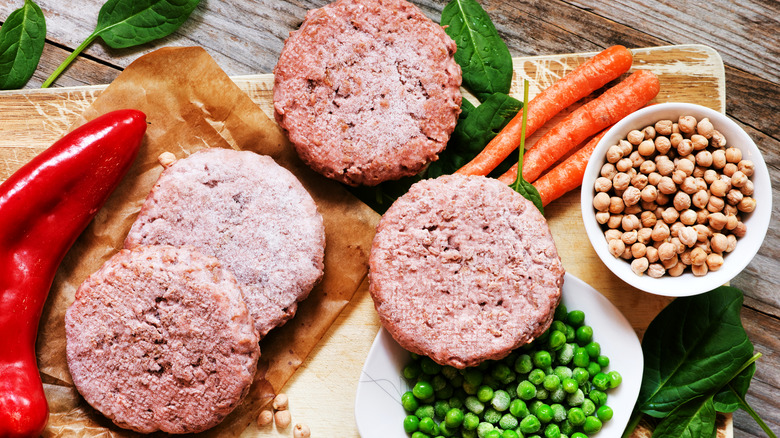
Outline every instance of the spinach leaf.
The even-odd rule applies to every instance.
[[[712,397],[699,397],[681,405],[659,423],[655,429],[652,436],[654,438],[707,438],[714,437],[716,430],[716,413],[713,402]]]
[[[40,8],[32,0],[25,0],[24,6],[12,12],[0,29],[0,89],[14,89],[23,87],[32,76],[37,67],[45,44],[46,29],[45,18]]]
[[[96,28],[93,32],[52,74],[41,87],[46,89],[84,49],[98,37],[102,38],[105,43],[113,48],[125,48],[140,45],[166,36],[172,33],[182,25],[199,3],[200,0],[108,0],[100,10]]]
[[[508,93],[510,88],[513,70],[512,65],[512,58],[506,45],[497,32],[494,25],[485,11],[475,0],[452,0],[442,11],[441,23],[445,28],[445,32],[456,42],[458,50],[455,54],[455,60],[462,67],[463,86],[471,90],[482,102],[495,92]]]
[[[430,164],[427,173],[427,177],[433,178],[446,174],[451,174],[474,158],[500,131],[514,116],[523,107],[519,101],[503,93],[495,93],[488,98],[480,105],[468,111],[467,116],[458,123],[448,143],[447,147],[440,155],[438,160]]]
[[[739,289],[724,286],[707,293],[691,297],[678,298],[665,308],[649,325],[642,346],[645,360],[644,374],[637,405],[639,410],[653,417],[664,417],[680,405],[697,397],[718,391],[728,383],[746,362],[751,359],[753,348],[741,323],[740,314],[743,297]]]
[[[744,398],[749,388],[751,381],[756,369],[756,364],[752,363],[749,367],[744,370],[731,381],[718,393],[714,396],[714,404],[716,411],[727,413],[733,412],[741,407],[740,400],[730,388],[733,388],[741,398]]]

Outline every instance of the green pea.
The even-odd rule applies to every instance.
[[[484,438],[501,438],[501,432],[497,430],[494,429],[486,433]]]
[[[494,393],[493,389],[489,386],[485,385],[482,385],[477,392],[477,397],[481,402],[485,403],[490,401],[493,397]]]
[[[608,357],[603,355],[599,355],[596,361],[602,368],[606,368],[610,365],[609,364],[610,361]]]
[[[407,415],[404,420],[403,425],[405,432],[410,434],[418,430],[420,419],[413,415]]]
[[[536,388],[534,384],[526,380],[524,380],[518,384],[517,391],[518,396],[523,400],[531,400],[536,394]]]
[[[540,406],[544,404],[541,400],[534,400],[528,407],[531,414],[535,416],[537,410]]]
[[[409,380],[414,380],[420,375],[422,371],[418,363],[415,362],[408,365],[403,369],[402,373],[405,378]]]
[[[401,400],[402,405],[404,409],[408,412],[413,412],[419,407],[419,403],[417,399],[411,391],[407,391],[402,395]]]
[[[608,373],[609,379],[609,388],[615,388],[619,386],[622,382],[622,377],[619,372],[615,371],[611,371]]]
[[[491,404],[496,411],[502,412],[507,410],[511,401],[509,394],[506,391],[500,390],[495,391],[492,399]]]
[[[603,391],[607,389],[609,386],[610,379],[608,375],[600,372],[593,377],[592,382],[594,386],[598,389]]]
[[[592,341],[593,337],[593,331],[592,327],[586,325],[582,325],[576,329],[576,338],[579,345],[586,345]]]
[[[548,425],[547,426],[544,433],[546,438],[561,438],[561,434],[560,429],[558,425],[553,423]]]
[[[516,432],[513,430],[504,430],[501,435],[501,438],[520,438],[520,437],[517,432]]]
[[[598,408],[596,412],[596,416],[603,422],[609,421],[613,416],[613,411],[610,407],[606,405],[603,405]]]
[[[477,415],[481,415],[484,410],[485,406],[476,396],[470,396],[465,399],[465,407],[470,411]]]
[[[464,381],[473,386],[478,387],[482,384],[483,378],[483,373],[479,370],[475,368],[468,368],[463,375]]]
[[[546,404],[541,404],[537,409],[535,414],[539,420],[543,423],[549,423],[553,418],[554,413],[550,406]]]
[[[528,376],[528,380],[535,385],[541,385],[545,377],[545,372],[538,368],[531,371]]]
[[[589,399],[585,399],[582,404],[581,407],[586,416],[594,415],[596,411],[596,407],[593,401]]]
[[[588,438],[588,436],[580,432],[577,432],[573,434],[572,433],[571,438]]]
[[[445,422],[448,428],[455,428],[460,427],[464,420],[464,414],[462,410],[457,408],[452,408],[446,412],[445,418]]]
[[[420,365],[423,373],[431,375],[438,374],[442,370],[442,366],[431,359],[427,357],[425,357],[421,360]]]
[[[560,364],[564,365],[568,365],[572,360],[576,350],[576,345],[569,343],[567,343],[559,350],[557,359]]]
[[[448,399],[452,397],[453,395],[454,389],[451,385],[446,385],[443,389],[435,391],[435,397],[439,399]]]
[[[543,387],[549,391],[552,391],[558,388],[561,384],[561,380],[558,376],[554,374],[546,375],[543,382]]]
[[[453,396],[448,399],[448,402],[451,408],[454,408],[461,409],[464,407],[464,403],[465,397],[457,397]]]
[[[469,383],[464,381],[462,388],[466,394],[471,395],[476,395],[477,392],[479,387],[474,385],[469,384]]]
[[[586,433],[596,433],[601,430],[602,426],[602,422],[597,417],[593,416],[588,416],[585,420],[583,426],[583,431]]]
[[[483,416],[483,420],[492,424],[497,424],[500,420],[502,416],[502,414],[494,409],[489,407],[485,411]]]
[[[539,400],[547,400],[548,397],[549,399],[549,391],[548,391],[542,387],[537,387],[536,394],[536,398]]]
[[[555,320],[551,323],[550,330],[553,331],[558,331],[564,334],[565,336],[566,329],[566,325],[563,321],[559,320]]]
[[[461,438],[479,438],[477,434],[476,429],[470,430],[466,429],[462,429],[461,432]]]
[[[572,369],[568,367],[564,366],[557,366],[554,370],[554,374],[559,377],[560,380],[562,381],[567,378],[571,378],[573,373]]]
[[[510,404],[509,411],[512,415],[518,418],[523,418],[528,415],[529,415],[529,411],[526,404],[523,400],[519,399],[514,399]]]
[[[550,366],[552,362],[551,356],[549,352],[542,350],[543,351],[538,351],[534,353],[533,357],[533,361],[534,365],[538,368],[545,368]]]
[[[562,381],[562,387],[565,392],[571,394],[575,392],[578,388],[578,384],[576,380],[572,378],[567,378]]]
[[[595,359],[599,356],[601,352],[601,348],[599,343],[595,342],[589,342],[585,347],[590,357]]]
[[[590,362],[590,357],[585,347],[578,347],[575,351],[573,359],[573,362],[576,367],[586,368]]]
[[[489,422],[483,421],[484,422],[480,422],[476,430],[479,437],[482,438],[489,432],[495,429],[495,426]]]
[[[526,354],[521,354],[516,360],[514,364],[514,370],[518,373],[522,374],[526,374],[530,372],[533,368],[533,364],[530,355]]]
[[[567,418],[572,425],[576,426],[580,426],[584,424],[586,417],[582,409],[577,407],[575,407],[570,409],[567,415]]]
[[[459,428],[455,428],[449,427],[447,426],[446,422],[443,421],[438,425],[439,429],[439,434],[440,435],[435,438],[448,438],[453,437],[455,436],[455,432],[459,430]]]
[[[518,427],[519,423],[518,419],[511,414],[507,413],[502,416],[498,423],[500,428],[505,430],[510,429],[514,429]]]
[[[500,387],[500,382],[493,377],[492,375],[488,374],[487,373],[484,377],[482,386],[487,386],[494,390],[499,389]]]
[[[583,324],[585,319],[585,315],[583,311],[575,310],[568,313],[567,318],[567,323],[575,327],[579,327]]]
[[[434,390],[431,384],[425,381],[418,381],[413,388],[412,392],[417,399],[424,400],[429,398],[434,395]]]
[[[601,406],[605,404],[607,400],[607,396],[605,392],[595,389],[588,394],[588,398],[592,400],[596,405],[597,406]]]
[[[447,413],[451,408],[448,402],[444,400],[437,400],[434,404],[434,413],[435,413],[434,417],[440,419],[444,419]]]
[[[563,434],[570,436],[574,433],[575,428],[574,427],[568,419],[565,419],[559,424],[562,435]]]
[[[434,391],[439,391],[445,388],[448,384],[446,379],[443,375],[439,374],[436,375],[431,378],[430,382],[432,387],[433,387]]]
[[[560,304],[559,304],[554,313],[554,320],[562,321],[566,319],[568,314],[568,312],[566,306],[562,303]]]
[[[547,342],[548,347],[552,350],[558,350],[563,347],[566,342],[566,337],[565,333],[558,330],[553,330],[551,333],[549,338]]]
[[[426,418],[433,418],[434,416],[434,409],[432,405],[422,405],[424,406],[420,406],[416,411],[415,409],[414,415],[421,419]]]
[[[420,419],[418,427],[421,432],[426,433],[430,435],[438,435],[439,431],[438,425],[435,422],[432,417],[426,417],[421,419]]]
[[[534,433],[540,430],[541,424],[538,418],[533,415],[529,415],[522,419],[520,423],[520,428],[521,432],[525,434]]]
[[[478,426],[480,421],[479,416],[472,412],[466,412],[463,419],[462,428],[466,430],[476,430],[477,426]]]
[[[580,406],[583,402],[585,398],[584,391],[583,393],[582,389],[578,389],[574,394],[570,394],[567,398],[567,401],[569,405],[574,406]]]
[[[419,431],[416,431],[412,433],[411,438],[430,438],[429,435]]]
[[[554,403],[559,403],[563,402],[566,398],[568,394],[561,388],[563,387],[560,387],[550,392],[549,399]]]
[[[595,362],[590,362],[587,367],[587,369],[590,375],[593,376],[601,372],[601,368],[598,364],[598,363],[594,361]]]
[[[583,385],[589,380],[590,376],[589,372],[584,368],[578,367],[573,370],[573,376],[572,376],[579,386]]]
[[[498,362],[494,367],[491,372],[492,377],[497,380],[502,382],[509,377],[512,371],[506,364]]]
[[[566,337],[567,343],[570,343],[575,342],[576,338],[576,333],[575,328],[570,325],[566,325]]]
[[[553,419],[556,423],[560,423],[566,420],[567,414],[566,408],[562,405],[557,403],[550,406],[553,412]]]

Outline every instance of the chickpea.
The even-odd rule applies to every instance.
[[[284,410],[288,409],[289,404],[289,400],[288,396],[284,393],[279,393],[273,400],[272,405],[275,410]]]
[[[729,162],[724,166],[723,171],[723,175],[724,175],[730,178],[738,169],[737,165]]]
[[[612,182],[610,179],[603,177],[598,177],[595,181],[594,186],[595,192],[607,192],[612,189]]]
[[[679,230],[677,236],[682,244],[688,247],[692,247],[698,240],[698,234],[693,227],[687,226]]]
[[[643,201],[640,204],[643,211],[645,211],[654,212],[658,205],[656,202],[652,201],[649,202]]]
[[[651,155],[656,152],[654,141],[649,139],[645,139],[638,146],[638,151],[641,155],[646,157]]]
[[[623,158],[623,151],[618,145],[614,145],[609,147],[606,153],[606,158],[609,163],[616,163]]]
[[[738,170],[745,174],[748,178],[749,177],[753,176],[755,171],[755,167],[754,163],[750,160],[741,160],[738,164]]]
[[[615,215],[611,215],[607,223],[608,228],[612,229],[616,229],[620,227],[621,228],[623,215],[621,214],[617,214]]]
[[[744,197],[737,205],[738,210],[742,212],[749,213],[754,211],[756,206],[756,202],[754,198],[750,197]]]
[[[666,154],[670,151],[672,146],[671,142],[668,137],[662,136],[657,136],[654,141],[654,146],[657,151],[662,154]]]
[[[644,257],[646,253],[647,248],[645,244],[641,242],[638,241],[633,244],[632,243],[631,250],[632,256],[636,259]]]
[[[687,176],[686,175],[683,171],[679,170],[675,170],[672,174],[671,178],[674,183],[678,186],[682,184]]]
[[[731,205],[736,205],[742,200],[744,196],[741,191],[740,191],[736,189],[732,189],[727,193],[726,198],[727,203]]]
[[[695,166],[694,170],[692,174],[695,178],[702,178],[704,175],[707,169],[704,168],[700,166]],[[695,157],[694,160],[695,162]]]
[[[725,228],[730,231],[735,229],[739,222],[739,220],[735,214],[727,214],[726,217],[726,224]]]
[[[598,223],[602,225],[606,224],[611,216],[609,212],[598,212],[594,215]]]
[[[701,135],[695,134],[691,136],[691,141],[693,145],[694,150],[699,151],[706,149],[709,144],[709,143],[708,139]]]
[[[654,172],[652,172],[648,174],[648,182],[650,185],[657,186],[657,185],[660,181],[661,177],[660,173]]]
[[[707,253],[701,248],[697,247],[692,249],[691,254],[691,265],[695,266],[700,265],[706,263],[706,259]]]
[[[742,159],[742,151],[735,147],[730,147],[725,150],[726,159],[728,163],[739,163]]]
[[[695,177],[690,176],[685,178],[685,179],[679,187],[681,191],[688,195],[695,194],[699,189]]]
[[[614,229],[610,229],[605,232],[605,237],[608,243],[610,240],[620,239],[622,238],[622,233],[620,230]]]
[[[615,165],[616,169],[620,172],[626,172],[633,167],[633,163],[631,159],[629,158],[621,158]]]
[[[656,198],[656,203],[660,206],[662,206],[668,204],[670,200],[670,198],[667,194],[661,193],[659,192]]]
[[[714,233],[710,241],[710,246],[711,250],[715,253],[721,253],[725,252],[728,246],[728,238],[724,234],[718,233]]]
[[[712,154],[706,150],[702,150],[696,154],[696,164],[703,167],[708,167],[712,165],[713,161]]]
[[[302,424],[299,423],[294,426],[293,434],[294,438],[307,438],[311,437],[311,431],[308,425]]]
[[[637,130],[633,130],[628,133],[626,138],[632,145],[636,146],[640,144],[645,138],[644,134],[641,131]]]
[[[726,250],[726,252],[731,252],[736,248],[737,240],[736,236],[732,234],[731,234],[727,236],[728,244]]]
[[[612,180],[612,185],[615,190],[624,190],[628,188],[632,177],[625,173],[621,172],[616,174]]]
[[[714,128],[711,122],[708,118],[702,118],[697,124],[696,128],[696,132],[700,135],[708,139],[711,138],[714,130]]]
[[[673,162],[667,158],[659,160],[655,163],[658,173],[665,177],[671,175],[675,167]]]
[[[668,242],[664,242],[659,246],[658,250],[658,254],[659,258],[662,262],[670,259],[676,255],[676,248],[672,243]]]
[[[706,209],[702,209],[702,210],[697,211],[697,221],[696,219],[697,224],[703,224],[707,223],[709,216],[710,212]]]
[[[631,179],[631,185],[636,188],[640,190],[644,189],[647,185],[648,181],[648,179],[647,175],[641,173],[636,175]]]
[[[712,235],[712,231],[706,226],[702,224],[698,224],[693,226],[694,229],[697,233],[697,242],[704,242],[708,240]]]
[[[710,272],[711,271],[716,271],[721,268],[724,262],[722,255],[713,253],[707,256],[706,260],[706,264]]]
[[[655,172],[657,169],[656,163],[652,161],[648,160],[647,160],[643,162],[642,162],[639,167],[641,173],[644,174],[649,175]]]
[[[719,212],[723,210],[725,203],[723,198],[712,196],[709,199],[707,206],[707,210],[713,213]]]
[[[291,415],[289,410],[280,410],[275,413],[274,416],[276,426],[281,429],[285,429],[290,426],[291,420]]]
[[[703,180],[708,184],[712,184],[714,182],[719,179],[717,172],[711,169],[707,170],[706,170],[703,176]]]
[[[670,230],[667,224],[659,221],[654,227],[651,235],[652,239],[657,242],[665,241],[670,235]]]
[[[621,237],[621,241],[628,247],[633,244],[636,243],[637,236],[638,234],[636,230],[632,230],[624,233]]]
[[[633,150],[633,145],[629,142],[626,140],[619,140],[619,145],[623,153],[623,156],[629,156]]]
[[[658,249],[653,246],[648,246],[646,249],[646,257],[650,263],[654,263],[658,261],[659,260],[658,255]]]
[[[272,411],[268,409],[263,409],[260,413],[257,420],[257,424],[261,427],[266,426],[272,423],[273,422],[273,418],[274,416]]]
[[[729,189],[728,184],[719,178],[718,180],[714,181],[710,184],[710,191],[713,196],[718,197],[724,197]]]
[[[638,242],[643,244],[646,245],[652,241],[652,229],[649,227],[643,227],[638,230],[637,241]]]
[[[667,269],[667,273],[672,277],[678,277],[683,274],[686,268],[686,265],[682,263],[677,263],[672,267]]]
[[[628,206],[636,205],[640,201],[641,197],[641,191],[635,187],[630,186],[623,192],[622,199],[625,205]]]
[[[624,230],[628,232],[628,231],[637,230],[641,227],[641,223],[639,218],[632,214],[624,215],[621,221],[621,225]]]
[[[667,176],[663,176],[657,186],[659,192],[667,195],[675,193],[677,189],[676,185],[672,179]]]
[[[692,265],[691,269],[694,276],[703,276],[707,274],[708,270],[706,263],[703,263],[699,265]]]
[[[718,212],[710,215],[708,221],[710,227],[715,230],[721,230],[725,227],[726,223],[726,217],[722,213]]]
[[[687,226],[693,226],[696,222],[697,216],[696,212],[690,209],[688,209],[681,212],[679,218],[681,223]]]
[[[629,169],[626,172],[626,174],[631,178],[632,178],[638,174],[638,171],[634,168],[633,167]]]
[[[642,132],[644,136],[645,141],[646,140],[650,139],[651,140],[655,138],[656,136],[656,131],[654,127],[652,126],[648,126],[644,128],[643,128]]]
[[[727,142],[725,136],[722,135],[719,131],[715,130],[713,130],[712,136],[710,139],[710,145],[714,148],[722,148],[726,146]]]
[[[649,228],[654,227],[657,221],[656,215],[650,211],[643,211],[640,216],[640,220],[643,227]]]
[[[679,258],[678,254],[675,253],[670,259],[662,261],[661,262],[664,267],[667,271],[670,269],[674,268],[675,266],[679,264]]]
[[[733,234],[737,237],[743,237],[746,233],[746,226],[743,222],[739,221],[737,225],[732,231]]]
[[[671,146],[676,149],[681,141],[685,138],[679,133],[672,133],[669,138]]]
[[[672,241],[673,241],[677,238],[678,232],[685,226],[680,222],[678,221],[670,225],[670,234],[672,237]]]
[[[741,193],[745,196],[752,196],[754,192],[754,185],[752,181],[748,180],[745,184],[740,190]]]
[[[648,202],[652,202],[656,200],[658,195],[658,192],[655,186],[648,185],[642,189],[640,193],[640,198],[641,196],[642,201]]]
[[[642,212],[642,208],[639,204],[635,204],[633,205],[627,206],[624,210],[624,214],[631,215],[636,215]]]
[[[672,133],[676,133],[680,134],[681,132],[679,128],[679,126],[677,122],[673,122],[672,129]]]
[[[661,120],[656,122],[654,126],[656,133],[660,135],[667,136],[672,134],[672,126],[673,122],[670,120]]]
[[[617,171],[613,163],[605,163],[602,167],[600,171],[600,175],[611,180],[617,173]]]
[[[681,132],[687,134],[692,134],[695,130],[697,123],[696,119],[692,116],[681,116],[678,120],[678,125]]]
[[[689,249],[680,254],[680,262],[685,265],[690,266],[691,264],[691,250]]]
[[[625,243],[619,239],[609,240],[608,246],[610,254],[617,258],[621,257],[626,248]]]
[[[679,212],[674,207],[670,207],[666,209],[665,209],[662,214],[663,221],[670,225],[675,223],[679,217]]]
[[[611,204],[611,200],[610,195],[605,192],[600,192],[595,195],[593,202],[593,205],[596,210],[601,212],[604,211],[608,211]]]
[[[648,259],[644,257],[639,257],[641,258],[637,258],[631,262],[631,268],[633,272],[637,275],[642,276],[647,269],[648,269],[649,263]]]
[[[653,278],[661,278],[665,273],[665,269],[661,264],[657,263],[653,263],[648,266],[647,272],[648,276],[649,276]]]
[[[683,138],[679,143],[676,148],[677,152],[682,156],[686,156],[692,153],[694,149],[693,142],[689,139]]]
[[[727,162],[726,160],[725,153],[721,148],[712,152],[712,158],[713,160],[712,165],[717,169],[721,169],[725,166]]]
[[[693,172],[695,166],[694,162],[687,159],[679,159],[675,164],[675,169],[683,172],[687,176],[691,176]]]
[[[629,158],[632,162],[632,167],[637,168],[645,161],[645,158],[641,155],[639,151],[633,151],[629,156]]]
[[[735,205],[725,204],[722,213],[727,216],[732,215],[736,215],[740,212],[739,211]]]
[[[731,177],[731,183],[732,187],[736,187],[739,188],[743,187],[746,183],[748,179],[748,177],[741,171],[737,170]]]
[[[703,177],[695,177],[694,179],[696,183],[697,191],[700,190],[708,190],[708,184],[704,179]]]

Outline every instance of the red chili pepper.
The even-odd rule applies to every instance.
[[[135,110],[121,110],[106,114],[78,128],[55,143],[0,185],[0,437],[25,437],[38,436],[45,426],[48,416],[48,408],[35,357],[35,344],[40,316],[56,271],[66,253],[125,175],[137,153],[146,129],[145,114]]]

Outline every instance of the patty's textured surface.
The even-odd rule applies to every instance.
[[[418,173],[426,164],[438,158],[456,124],[461,102],[460,92],[461,72],[453,57],[456,45],[440,26],[430,20],[415,6],[404,0],[340,0],[308,13],[300,29],[290,34],[275,68],[274,103],[276,119],[287,132],[299,155],[312,168],[326,176],[351,185],[375,185],[382,181]]]
[[[145,202],[125,241],[125,247],[132,248],[139,245],[169,244],[175,246],[192,245],[203,253],[217,257],[236,277],[242,288],[244,299],[261,337],[294,316],[298,302],[306,298],[323,273],[325,237],[323,221],[312,198],[292,173],[275,163],[271,158],[250,152],[217,148],[202,150],[176,162],[163,172]]]
[[[152,246],[120,251],[80,286],[65,318],[68,364],[74,383],[87,402],[119,426],[145,433],[161,430],[170,433],[185,433],[203,431],[221,422],[245,397],[253,380],[259,355],[258,336],[241,296],[240,289],[233,275],[222,267],[216,258],[206,256],[190,248]]]
[[[533,204],[499,181],[487,178],[452,175],[417,183],[391,206],[380,222],[370,255],[370,290],[382,324],[403,347],[410,351],[428,356],[437,362],[461,368],[475,365],[485,360],[505,357],[513,349],[533,339],[549,327],[556,307],[560,300],[564,271],[546,221]]]

